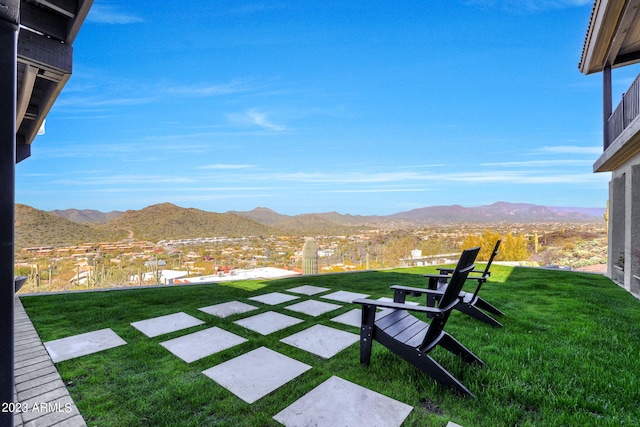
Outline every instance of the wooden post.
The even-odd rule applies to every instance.
[[[608,121],[611,116],[612,112],[612,94],[611,71],[611,64],[606,64],[602,71],[603,77],[603,149],[606,150],[609,145],[611,141],[609,140],[610,136],[608,130]]]
[[[3,348],[0,352],[0,404],[4,405],[13,401],[14,383],[14,300],[15,296],[14,269],[15,182],[16,142],[17,51],[20,0],[4,0],[0,12],[0,94],[0,164],[0,217],[2,221],[0,225],[0,344]],[[0,425],[13,427],[13,413],[9,411],[0,411]]]

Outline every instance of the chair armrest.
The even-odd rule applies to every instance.
[[[451,276],[447,274],[425,274],[422,276],[428,278],[441,279],[449,279]]]
[[[444,274],[451,275],[455,269],[453,268],[436,268],[436,270],[440,271],[441,274]],[[478,273],[483,274],[485,273],[484,270],[473,270],[469,272],[472,273]],[[487,276],[491,274],[488,271]],[[425,277],[428,275],[424,275]]]
[[[412,305],[407,304],[366,299],[356,299],[351,302],[358,304],[371,305],[377,307],[390,308],[425,313],[434,313],[436,316],[441,315],[450,310],[459,303],[459,299],[454,300],[452,303],[445,307],[428,307]]]
[[[446,291],[442,290],[438,290],[419,288],[410,287],[398,285],[392,285],[389,289],[396,290],[402,290],[409,293],[413,296],[420,296],[423,294],[438,294],[442,295]]]

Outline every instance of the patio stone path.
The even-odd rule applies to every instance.
[[[360,309],[354,309],[350,311],[335,317],[331,319],[332,321],[359,328],[361,326],[361,322],[362,310]]]
[[[264,347],[261,347],[201,372],[246,402],[252,403],[269,393],[275,390],[313,367]]]
[[[321,296],[321,298],[329,299],[348,303],[352,303],[354,299],[370,297],[366,294],[358,293],[346,291],[337,291],[335,292]]]
[[[188,363],[192,362],[248,341],[246,339],[217,327],[214,327],[193,333],[160,343],[165,348],[178,357]]]
[[[237,301],[229,301],[231,302],[222,303],[205,307],[199,308],[199,310],[212,315],[223,318],[231,316],[232,315],[239,314],[258,309],[255,306],[241,302]]]
[[[204,324],[205,322],[183,312],[167,315],[140,321],[131,323],[131,326],[137,329],[148,337],[153,337],[172,332]]]
[[[263,335],[267,335],[290,326],[303,322],[303,320],[290,316],[271,311],[270,311],[235,321],[234,323],[259,333]]]
[[[342,307],[342,306],[335,304],[320,301],[312,300],[308,300],[284,307],[288,310],[294,311],[316,317],[328,312],[335,310]]]
[[[400,426],[413,408],[401,402],[337,377],[333,376],[275,415],[273,419],[286,426],[325,426],[348,425]],[[247,403],[251,404],[284,385],[313,367],[263,346],[205,370],[202,373]],[[44,400],[59,402],[64,406],[68,401],[73,409],[70,413],[56,413],[46,425],[86,426],[44,348],[40,343],[41,351],[35,351],[28,365],[23,366],[16,356],[16,388],[19,401],[40,402]],[[187,364],[248,341],[242,337],[215,326],[159,343]],[[359,335],[320,324],[316,324],[279,341],[327,359],[359,341]],[[65,360],[127,343],[109,328],[45,343],[55,361]],[[204,324],[206,322],[182,312],[130,323],[148,338]],[[261,334],[266,335],[303,322],[299,318],[271,311],[237,319],[233,323]],[[340,305],[314,299],[307,299],[282,308],[316,317],[343,307]],[[199,308],[202,312],[222,318],[257,310],[255,306],[237,300]],[[272,292],[247,299],[274,306],[300,297],[277,292]],[[354,292],[339,291],[314,297],[349,303],[358,298],[365,298],[370,295]],[[361,320],[361,308],[356,308],[331,319],[335,322],[359,328]],[[305,285],[286,291],[308,296],[320,294],[332,289]],[[40,414],[23,414],[16,417],[16,426],[24,427],[42,419]],[[30,372],[39,367],[45,380],[29,381]],[[387,314],[381,311],[377,317]]]
[[[285,294],[278,292],[273,292],[271,293],[265,294],[253,297],[247,299],[260,302],[270,305],[276,305],[285,302],[291,301],[300,297]]]
[[[72,336],[47,342],[44,345],[54,363],[55,363],[90,354],[119,346],[127,344],[123,339],[116,334],[113,330],[108,328],[95,331]]]
[[[305,295],[310,296],[315,295],[319,293],[325,292],[331,290],[328,288],[326,288],[309,285],[305,285],[290,289],[287,289],[288,292],[296,293]]]
[[[318,427],[349,426],[400,426],[412,410],[412,407],[403,403],[335,376],[333,376],[277,414],[273,418],[287,427],[295,427],[314,426]]]
[[[327,359],[360,340],[359,335],[318,324],[280,340],[280,341],[295,347],[317,355],[323,358]]]

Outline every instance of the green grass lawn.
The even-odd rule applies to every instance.
[[[422,274],[434,271],[426,268],[302,277],[268,281],[250,281],[221,284],[21,297],[22,302],[43,342],[110,327],[129,344],[114,349],[58,363],[58,369],[88,426],[200,426],[204,425],[247,426],[280,425],[270,418],[333,375],[335,375],[415,407],[404,424],[408,426],[444,426],[449,420],[464,426],[512,426],[516,425],[601,426],[639,425],[640,421],[640,355],[640,302],[605,277],[583,273],[493,266],[491,279],[480,294],[504,312],[503,328],[494,328],[454,311],[445,329],[486,362],[486,367],[468,366],[439,348],[431,354],[476,395],[475,399],[461,397],[440,385],[375,342],[370,367],[360,366],[358,343],[326,360],[278,341],[318,323],[358,334],[358,329],[328,320],[359,306],[344,303],[340,309],[315,318],[283,309],[286,304],[267,306],[246,299],[267,292],[280,291],[306,284],[370,294],[374,298],[391,295],[389,285],[427,286]],[[251,405],[246,403],[202,374],[203,370],[259,347],[264,346],[312,366],[309,371]],[[188,364],[176,357],[158,343],[186,334],[182,331],[148,339],[129,323],[182,311],[207,322],[187,332],[218,326],[249,340],[243,344]],[[271,310],[305,319],[298,325],[264,336],[234,324],[236,319]],[[233,300],[259,305],[259,310],[222,319],[201,312],[197,308]]]

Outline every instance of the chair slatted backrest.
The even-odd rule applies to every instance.
[[[499,238],[496,243],[492,253],[487,263],[484,271],[482,275],[482,280],[478,280],[478,284],[474,292],[472,300],[476,298],[482,286],[490,274],[490,268],[492,263],[494,259],[497,255],[499,251],[498,250],[501,242]]]
[[[490,268],[493,261],[499,252],[498,250],[501,243],[501,239],[498,239],[495,245],[492,253],[486,265],[485,269],[483,273],[483,277],[487,277],[490,273]]]
[[[481,247],[472,248],[464,250],[452,275],[448,285],[439,303],[439,307],[445,307],[457,300],[469,273],[475,268],[474,262]],[[420,349],[430,348],[440,336],[452,310],[449,310],[441,315],[433,318],[431,322]]]

